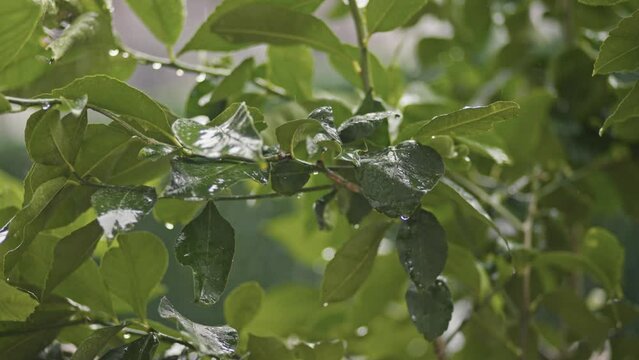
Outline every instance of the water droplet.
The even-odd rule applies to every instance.
[[[49,110],[47,109],[51,108],[51,104],[49,103],[43,103],[42,106],[42,110]]]
[[[301,199],[302,198],[302,194],[301,193],[296,196],[297,199]]]
[[[354,227],[353,228],[357,230],[358,229],[360,228],[360,224],[356,224],[352,226]]]
[[[401,220],[406,221],[410,219],[410,216],[406,215],[401,215],[400,218]]]
[[[356,331],[357,336],[362,337],[367,335],[368,333],[368,327],[364,326],[361,326],[357,328]]]
[[[321,305],[324,307],[328,307],[329,304],[326,302]]]
[[[152,64],[152,69],[157,70],[161,69],[162,68],[162,64],[157,62],[156,62]]]
[[[123,336],[124,339],[129,339],[131,338],[131,334],[125,333]]]
[[[165,225],[166,229],[171,230],[175,229],[174,228],[174,224],[170,223],[165,223]]]
[[[336,253],[336,250],[332,247],[327,247],[322,250],[321,255],[324,260],[329,261],[333,259]]]
[[[117,49],[112,49],[108,51],[109,56],[114,57],[118,55],[119,54],[119,50]]]
[[[121,54],[122,58],[126,58],[125,59],[129,58],[130,54],[128,52],[124,52]]]
[[[180,77],[184,75],[184,70],[180,69],[177,69],[176,72],[176,76]]]
[[[200,73],[196,78],[196,82],[200,83],[206,80],[207,75],[204,73]]]
[[[312,173],[313,175],[317,175],[320,173],[317,171],[313,171]]]

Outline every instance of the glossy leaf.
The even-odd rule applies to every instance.
[[[265,293],[259,283],[253,281],[244,283],[234,289],[228,295],[224,302],[224,316],[228,324],[239,331],[246,327],[250,323],[260,310]]]
[[[276,129],[276,137],[283,151],[288,152],[295,158],[303,160],[311,160],[316,158],[326,150],[331,150],[335,153],[341,152],[341,143],[339,135],[332,122],[322,121],[310,117],[307,119],[303,119],[291,121],[283,124]]]
[[[150,333],[147,335],[143,336],[132,342],[123,346],[111,350],[104,355],[100,360],[152,360],[157,349],[160,343],[158,336],[154,333]]]
[[[195,154],[209,158],[216,159],[224,157],[230,157],[251,160],[260,160],[262,157],[261,151],[262,145],[262,140],[258,132],[253,125],[253,120],[246,105],[241,104],[231,118],[222,124],[211,127],[199,123],[191,119],[178,119],[172,126],[173,132],[181,143]]]
[[[102,353],[110,342],[115,339],[118,333],[122,330],[123,326],[112,326],[99,329],[95,331],[80,344],[70,360],[93,360]]]
[[[309,180],[311,174],[314,170],[314,167],[304,163],[290,159],[285,159],[271,164],[270,169],[270,179],[273,190],[278,193],[285,195],[293,195],[299,192]]]
[[[337,302],[345,300],[354,295],[367,278],[371,271],[378,249],[379,245],[391,223],[378,218],[361,226],[359,230],[338,250],[334,257],[328,264],[325,271],[322,286],[322,302]]]
[[[639,81],[619,103],[615,110],[605,121],[600,130],[600,135],[604,134],[604,131],[612,126],[629,121],[637,121],[636,117],[639,117]]]
[[[639,11],[635,11],[632,15],[621,20],[615,29],[610,32],[608,38],[604,41],[602,45],[594,66],[594,74],[607,74],[613,72],[633,71],[639,69],[639,45],[636,40],[636,34],[639,30]]]
[[[97,190],[91,197],[92,206],[96,210],[99,224],[104,230],[105,236],[109,239],[113,239],[120,232],[126,232],[132,230],[142,217],[151,211],[155,202],[157,197],[153,188],[141,186],[139,187],[103,187]]]
[[[432,285],[443,270],[446,262],[448,249],[445,231],[433,214],[421,209],[411,215],[409,219],[403,220],[397,235],[397,248],[400,260],[405,270],[409,275],[411,279],[418,289],[423,290]]]
[[[156,38],[166,45],[171,46],[177,41],[181,32],[186,13],[185,8],[185,0],[126,0],[129,6]]]
[[[406,300],[411,319],[417,328],[427,340],[434,341],[445,332],[452,317],[453,305],[450,292],[447,285],[438,279],[435,283],[424,289],[420,289],[413,287],[409,288],[406,294]]]
[[[102,235],[102,230],[97,222],[93,221],[87,225],[73,232],[58,242],[55,248],[52,265],[46,280],[46,284],[43,294],[43,298],[50,293],[63,281],[84,263],[88,259],[92,256],[98,241]]]
[[[425,123],[417,133],[416,136],[455,135],[467,135],[476,134],[488,131],[492,129],[495,123],[512,119],[516,117],[518,113],[519,107],[516,103],[508,101],[499,101],[487,106],[469,107],[448,114],[437,116]]]
[[[120,234],[117,239],[119,246],[110,249],[103,257],[100,270],[110,291],[131,306],[137,315],[142,319],[146,319],[146,305],[152,290],[159,284],[167,268],[168,262],[168,253],[162,241],[153,234],[146,232],[133,232],[125,234]]]
[[[269,77],[270,81],[286,90],[287,94],[293,97],[298,101],[312,98],[313,72],[314,59],[311,49],[303,46],[268,46],[268,62]]]
[[[324,23],[314,16],[286,8],[268,4],[256,3],[239,6],[222,14],[210,24],[210,30],[232,43],[246,44],[265,43],[276,45],[292,45],[303,44],[327,53],[340,53],[340,41]]]
[[[382,32],[389,31],[402,26],[408,22],[412,17],[426,5],[427,0],[369,0],[366,9],[367,25],[369,33]]]
[[[45,10],[45,3],[29,0],[18,0],[14,1],[3,1],[0,5],[0,33],[2,36],[0,39],[0,69],[2,69],[12,61],[25,45],[38,25]]]
[[[164,191],[164,196],[180,198],[192,201],[197,200],[201,200],[214,199],[216,194],[241,180],[245,180],[249,179],[261,183],[268,182],[267,173],[261,170],[257,164],[243,163],[192,162],[177,159],[172,162],[172,167],[170,183]]]
[[[295,358],[291,351],[287,349],[285,345],[279,340],[273,337],[261,337],[253,335],[250,335],[248,343],[248,350],[250,353],[251,359],[260,360],[269,360],[273,359],[284,360],[295,360]]]
[[[131,126],[138,126],[145,130],[151,130],[166,135],[170,132],[168,118],[164,110],[153,100],[142,92],[117,79],[103,75],[95,75],[77,79],[64,87],[52,91],[53,96],[63,96],[67,98],[78,98],[86,95],[90,105],[110,111],[121,116],[124,121],[131,121]]]
[[[49,110],[42,110],[35,113],[29,118],[25,131],[25,143],[30,156],[34,161],[46,165],[62,165],[71,167],[75,162],[87,124],[87,115],[86,111],[81,112],[79,118],[73,114],[69,114],[61,118],[59,110],[53,109]]]
[[[412,142],[403,142],[396,146],[362,156],[361,166],[357,168],[357,179],[361,186],[363,195],[369,200],[371,206],[389,216],[394,217],[411,214],[419,206],[421,197],[433,188],[444,173],[444,164],[439,154],[431,148]]]
[[[377,146],[388,146],[390,143],[388,129],[388,119],[394,117],[399,117],[398,113],[388,112],[380,112],[378,113],[371,113],[363,115],[358,115],[347,120],[339,126],[338,130],[340,138],[343,143],[351,143],[362,140],[369,142]]]
[[[195,301],[207,305],[213,304],[218,301],[226,286],[228,276],[232,265],[235,248],[235,234],[232,227],[219,213],[213,202],[209,202],[201,214],[185,227],[177,240],[175,250],[178,261],[184,266],[190,267],[193,273]]]
[[[237,331],[231,327],[227,326],[222,326],[218,327],[199,324],[192,321],[185,317],[177,311],[166,297],[162,297],[158,310],[160,316],[165,319],[172,319],[177,321],[177,322],[191,338],[197,346],[200,352],[208,355],[217,356],[227,356],[233,354],[237,345],[239,337]]]
[[[19,290],[7,284],[4,280],[0,280],[0,321],[25,321],[34,310],[38,304],[38,302],[25,292]]]

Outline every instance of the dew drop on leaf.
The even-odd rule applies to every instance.
[[[206,80],[206,74],[204,73],[200,73],[196,78],[196,82],[200,83]]]
[[[174,228],[174,224],[170,223],[165,223],[165,228],[169,230],[173,230]]]
[[[118,55],[119,54],[119,50],[117,49],[110,49],[108,52],[109,56],[114,57]]]
[[[368,327],[364,326],[361,326],[357,328],[356,331],[357,336],[362,337],[366,336],[368,333]]]
[[[401,220],[406,221],[410,219],[410,216],[406,215],[401,215],[400,218]]]
[[[121,56],[126,59],[129,58],[130,54],[127,52],[123,52]]]

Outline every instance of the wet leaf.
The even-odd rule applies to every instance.
[[[393,112],[377,112],[354,116],[340,125],[338,129],[340,138],[343,143],[352,143],[361,140],[379,147],[390,146],[388,127],[388,119],[400,116]]]
[[[180,159],[172,160],[172,167],[170,183],[164,191],[164,196],[180,198],[192,201],[197,200],[205,200],[214,199],[216,194],[241,180],[245,180],[249,179],[261,183],[266,183],[268,180],[267,173],[261,170],[258,164],[242,163],[193,162]]]
[[[261,150],[262,146],[262,140],[258,132],[253,125],[253,120],[246,105],[242,103],[232,117],[224,123],[217,126],[210,127],[199,123],[191,119],[179,119],[175,121],[172,127],[174,133],[180,142],[194,154],[214,159],[226,157],[230,157],[256,161],[262,158]]]
[[[6,283],[4,280],[0,280],[0,321],[25,321],[34,310],[38,304],[38,302],[26,293],[15,288]]]
[[[178,39],[181,32],[186,14],[185,4],[185,0],[127,0],[127,4],[153,34],[159,40],[167,46],[172,46]]]
[[[335,153],[341,152],[341,143],[339,135],[331,122],[319,120],[312,118],[291,121],[279,126],[276,130],[276,136],[282,150],[291,154],[295,158],[303,160],[308,160],[316,158],[326,150],[331,150]]]
[[[270,179],[272,188],[276,192],[285,195],[293,195],[299,192],[309,180],[311,174],[314,170],[314,167],[298,161],[290,159],[286,159],[277,162],[271,163],[270,170]]]
[[[481,133],[491,130],[495,123],[513,119],[517,116],[519,109],[519,104],[509,101],[501,101],[485,106],[471,107],[467,107],[452,113],[437,116],[430,120],[425,122],[415,136],[455,135],[469,135]]]
[[[104,355],[100,360],[152,360],[157,349],[160,343],[158,336],[154,333],[150,333],[126,345],[111,350]]]
[[[102,235],[102,229],[96,220],[73,232],[59,241],[54,249],[53,261],[46,280],[46,285],[43,292],[43,298],[49,294],[62,282],[92,256],[98,241]]]
[[[35,113],[29,118],[25,131],[25,143],[30,156],[34,161],[46,165],[60,165],[71,167],[75,162],[87,124],[87,115],[86,111],[82,112],[78,118],[73,114],[69,114],[61,118],[60,113],[57,109],[50,109],[48,110],[41,110]]]
[[[199,324],[188,319],[178,312],[167,298],[163,297],[160,302],[158,310],[160,316],[165,319],[172,319],[177,321],[177,322],[191,338],[201,352],[208,355],[217,356],[225,356],[233,354],[237,345],[239,337],[237,331],[229,326],[222,326],[218,327]]]
[[[140,221],[143,216],[150,212],[157,198],[154,189],[146,186],[130,187],[113,187],[109,186],[100,188],[92,195],[91,200],[92,206],[96,210],[99,224],[104,230],[105,235],[108,239],[112,239],[120,232],[126,232],[132,230],[136,224]]]
[[[232,263],[235,249],[235,235],[232,227],[219,213],[213,202],[209,202],[201,214],[185,227],[177,240],[175,250],[178,261],[184,266],[190,267],[193,273],[195,301],[207,305],[216,304],[225,288]]]
[[[146,305],[152,290],[158,285],[163,277],[168,265],[168,253],[162,241],[153,234],[146,232],[132,232],[119,235],[117,239],[119,246],[110,249],[103,257],[100,270],[110,291],[128,304],[140,318],[146,319]]]
[[[50,58],[55,61],[61,59],[76,42],[82,42],[95,35],[97,28],[99,25],[98,18],[98,14],[93,12],[87,12],[79,16],[64,30],[60,36],[50,43],[46,48],[52,51],[53,56]]]
[[[334,257],[327,265],[323,280],[321,297],[323,302],[337,302],[345,300],[353,296],[369,275],[376,257],[379,245],[391,223],[380,218],[376,217],[360,227],[357,231],[337,252]]]
[[[400,260],[406,271],[415,285],[420,289],[425,289],[431,285],[436,279],[439,274],[443,271],[446,261],[448,249],[445,231],[433,214],[421,209],[411,215],[409,219],[403,220],[397,235],[397,248]]]
[[[357,179],[362,189],[362,193],[369,201],[372,207],[391,217],[397,217],[413,213],[420,203],[421,197],[433,188],[444,173],[444,164],[439,154],[432,148],[408,141],[383,150],[362,155],[361,164],[356,171]]]
[[[453,305],[450,292],[447,286],[444,282],[439,280],[425,289],[419,289],[411,286],[406,293],[406,300],[411,319],[417,328],[427,340],[433,341],[445,332],[452,317]]]
[[[227,322],[230,326],[240,331],[250,323],[260,310],[262,301],[265,295],[264,291],[258,283],[253,281],[244,283],[234,289],[228,295],[224,302],[224,315]]]
[[[101,328],[95,331],[81,343],[76,351],[70,360],[93,360],[101,354],[112,340],[116,338],[117,334],[121,331],[124,326],[113,326]]]
[[[594,74],[606,74],[616,72],[633,71],[639,69],[639,46],[636,40],[636,35],[639,30],[639,11],[635,11],[632,15],[623,19],[618,23],[617,27],[610,32],[608,38],[604,41],[602,45],[594,66]]]

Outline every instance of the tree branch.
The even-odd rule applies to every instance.
[[[365,18],[363,17],[359,8],[358,8],[356,0],[349,0],[350,12],[355,24],[360,52],[360,66],[359,73],[362,81],[364,93],[367,93],[371,91],[371,82],[368,61],[368,47],[369,35],[367,31]]]

